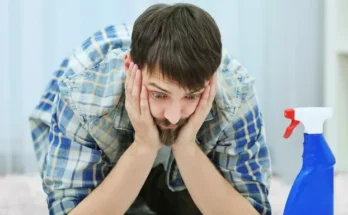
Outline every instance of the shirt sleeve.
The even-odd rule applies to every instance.
[[[80,123],[73,111],[67,104],[65,100],[58,94],[56,100],[56,107],[52,113],[49,134],[49,143],[47,151],[45,166],[42,171],[43,183],[44,190],[47,195],[47,201],[50,215],[67,214],[83,200],[93,189],[97,187],[106,176],[110,168],[108,164],[103,157],[102,151],[98,149],[97,144]]]
[[[241,103],[238,110],[234,116],[231,124],[223,130],[223,134],[213,152],[213,162],[221,173],[232,185],[235,189],[249,201],[260,214],[267,215],[271,214],[271,206],[268,199],[269,186],[271,171],[269,152],[265,139],[265,131],[261,112],[259,108],[252,84],[249,83],[243,87],[248,90],[241,99]]]
[[[30,118],[30,122],[35,151],[39,164],[43,181],[43,188],[46,194],[50,214],[67,214],[75,207],[102,182],[113,166],[105,152],[106,144],[113,141],[115,137],[104,133],[104,124],[99,125],[98,129],[91,131],[89,122],[86,118],[90,119],[90,114],[96,117],[106,113],[106,107],[114,107],[105,102],[106,98],[113,101],[110,95],[100,95],[100,92],[110,93],[113,85],[105,90],[99,87],[95,90],[95,94],[89,93],[93,87],[90,79],[95,77],[105,88],[111,85],[105,82],[112,80],[106,78],[103,68],[110,68],[116,66],[114,61],[105,57],[112,51],[120,52],[129,48],[132,26],[124,25],[113,25],[100,30],[85,40],[83,44],[77,47],[69,58],[65,59],[45,90],[39,104],[35,109]],[[80,86],[67,86],[68,81],[83,74],[87,75],[83,83],[79,82]],[[98,72],[99,76],[85,73],[87,69],[103,70]],[[97,102],[98,106],[90,103],[96,99],[105,103]],[[115,144],[106,150],[112,151]],[[112,73],[114,80],[119,77]],[[87,107],[81,111],[81,106]],[[99,133],[93,136],[93,131]],[[73,94],[74,88],[78,92]],[[96,112],[103,112],[100,114],[93,114]],[[107,65],[102,68],[100,64]],[[102,138],[97,139],[98,135]]]

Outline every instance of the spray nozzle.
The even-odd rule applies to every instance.
[[[284,138],[288,138],[299,123],[301,121],[305,128],[305,133],[314,134],[318,134],[323,132],[323,124],[325,120],[332,117],[332,110],[331,108],[319,107],[305,107],[303,108],[298,108],[286,109],[284,113],[285,117],[292,120],[290,125],[288,126],[284,135]]]

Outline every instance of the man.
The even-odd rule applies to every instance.
[[[265,141],[263,120],[253,88],[254,81],[242,66],[222,49],[220,32],[213,18],[203,10],[191,4],[178,4],[170,5],[158,4],[152,6],[140,15],[133,26],[111,26],[96,33],[77,48],[71,57],[63,61],[30,118],[36,155],[39,161],[50,214],[215,214],[271,214],[268,193],[271,169],[268,149]]]

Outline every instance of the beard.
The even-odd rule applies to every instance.
[[[154,118],[155,123],[159,132],[159,136],[161,143],[167,146],[171,146],[176,140],[180,131],[181,128],[188,122],[188,118],[182,119],[180,119],[175,128],[171,129],[165,129],[160,127],[159,125],[168,126],[172,125],[171,124],[167,119],[158,119]]]

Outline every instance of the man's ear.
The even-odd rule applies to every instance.
[[[125,57],[124,61],[124,64],[125,70],[129,70],[128,69],[132,61],[132,59],[129,52],[125,55],[124,59]]]

